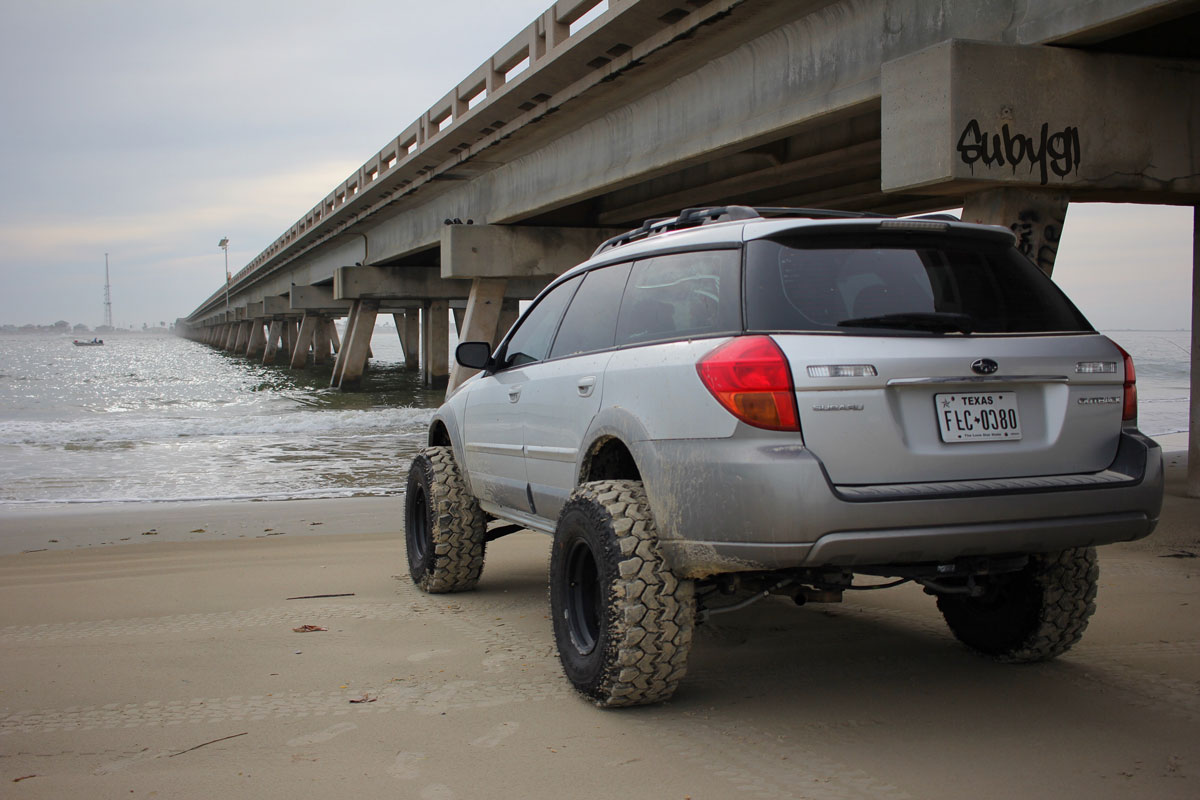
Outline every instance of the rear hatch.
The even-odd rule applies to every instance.
[[[771,334],[790,363],[805,446],[821,460],[834,484],[900,483],[1058,475],[1102,470],[1113,461],[1121,428],[1124,375],[1123,354],[1112,342],[1097,333],[1050,280],[1012,247],[1008,235],[949,224],[937,232],[885,230],[858,225],[857,230],[815,225],[747,244],[746,309],[748,330]]]

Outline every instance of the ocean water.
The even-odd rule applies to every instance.
[[[294,371],[285,366],[267,366],[174,336],[133,334],[107,336],[103,347],[75,347],[70,338],[30,335],[0,335],[0,505],[39,503],[126,502],[328,497],[401,493],[409,461],[422,444],[431,413],[445,393],[422,388],[416,374],[402,369],[403,357],[394,329],[380,329],[371,343],[375,354],[360,392],[344,392],[328,387],[330,366]]]
[[[372,340],[374,356],[361,391],[343,392],[328,388],[329,366],[296,371],[282,366],[267,367],[175,336],[132,334],[112,336],[103,347],[75,347],[67,337],[0,334],[0,508],[37,504],[276,499],[401,494],[412,455],[423,445],[427,424],[443,393],[422,388],[415,373],[402,369],[403,356],[394,329],[380,327]],[[1133,355],[1138,372],[1139,419],[1142,430],[1154,437],[1188,430],[1189,332],[1117,331],[1109,334]]]

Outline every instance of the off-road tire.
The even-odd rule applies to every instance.
[[[1010,663],[1023,663],[1049,660],[1064,653],[1080,639],[1094,610],[1099,571],[1095,548],[1087,547],[1031,556],[1026,567],[1017,572],[986,577],[986,595],[976,598],[960,595],[939,595],[937,604],[952,632],[964,644],[999,661]]]
[[[414,459],[409,471],[405,504],[405,537],[407,557],[411,578],[420,589],[433,594],[466,591],[475,588],[483,569],[485,552],[486,518],[477,501],[468,490],[455,461],[451,447],[426,447]]]
[[[670,698],[684,676],[691,644],[696,610],[693,581],[676,578],[667,566],[658,542],[656,526],[641,482],[626,480],[586,482],[575,490],[559,515],[550,560],[550,597],[555,641],[566,677],[578,691],[600,706],[611,707],[650,704]]]

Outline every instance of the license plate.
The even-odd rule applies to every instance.
[[[948,443],[1006,440],[1017,440],[1021,438],[1021,432],[1015,392],[936,394],[935,399],[939,427],[942,441]]]

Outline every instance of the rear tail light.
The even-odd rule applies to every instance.
[[[701,381],[723,407],[740,420],[756,427],[784,431],[800,431],[790,366],[777,344],[768,336],[740,336],[718,347],[703,357],[696,365]]]
[[[1136,374],[1133,359],[1120,345],[1113,342],[1122,355],[1124,364],[1124,372],[1122,421],[1137,421],[1137,401]]]

